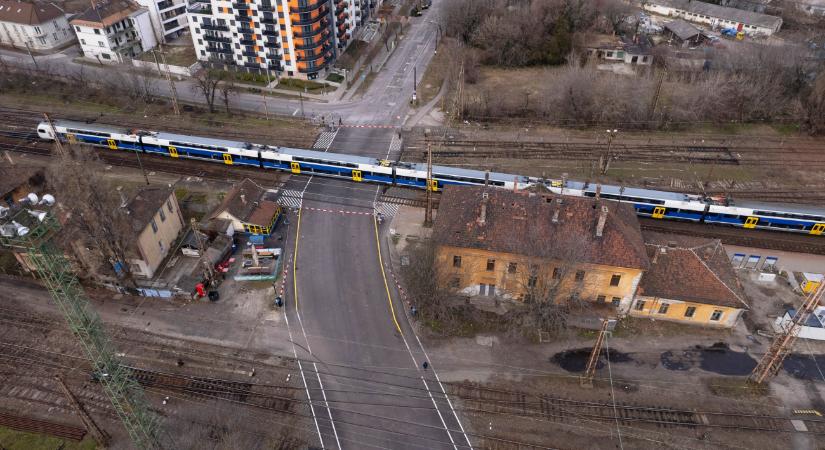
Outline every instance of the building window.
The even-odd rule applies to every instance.
[[[154,233],[157,233],[158,229],[158,227],[154,219],[152,219],[151,222],[151,226]]]
[[[721,318],[723,314],[723,311],[721,310],[714,310],[710,317],[710,320],[713,321],[719,321]]]
[[[617,274],[613,274],[610,281],[610,286],[619,286],[621,278],[621,275]]]
[[[86,45],[85,39],[81,39],[81,43],[82,45]]]
[[[619,297],[612,297],[611,302],[611,304],[615,307],[616,307],[620,306],[621,302],[621,298]]]
[[[643,311],[645,306],[645,301],[643,300],[638,300],[635,305],[634,309],[637,311]]]
[[[559,268],[555,268],[553,269],[552,278],[556,280],[562,279],[561,278],[561,271]]]
[[[581,270],[580,270],[575,273],[575,281],[583,281],[585,276],[585,271]]]
[[[98,41],[99,47],[104,47],[104,45],[103,41],[99,41],[99,43]]]
[[[690,306],[686,309],[684,316],[688,318],[692,318],[694,316],[696,309],[696,307]]]
[[[172,206],[171,200],[167,200],[167,206],[168,210],[170,213],[174,213],[174,210]]]
[[[100,55],[103,57],[103,58],[108,60],[111,59],[110,55],[106,53],[104,53]]]
[[[159,214],[161,221],[161,222],[165,222],[166,217],[164,212],[163,211],[162,207],[160,210],[159,208]]]
[[[486,270],[489,271],[494,271],[495,269],[495,259],[488,259],[487,261]]]
[[[450,283],[450,287],[454,289],[458,289],[460,285],[460,278],[456,277],[455,277],[451,279]]]
[[[604,295],[599,295],[596,300],[598,301],[596,302],[602,303],[606,301],[606,296]]]
[[[658,311],[659,314],[667,314],[667,313],[669,309],[669,304],[667,303],[662,303],[659,308]]]
[[[533,288],[536,286],[537,282],[537,276],[533,275],[530,275],[528,279],[527,285],[529,288]]]
[[[102,34],[100,33],[100,29],[94,29],[94,33],[98,35]]]
[[[453,267],[460,268],[462,263],[462,259],[461,256],[455,255],[454,254],[453,261]]]
[[[36,33],[37,34],[41,34],[41,30],[40,27],[35,26],[34,28]]]
[[[517,269],[517,263],[513,262],[510,262],[508,265],[508,273],[512,274],[516,273]]]

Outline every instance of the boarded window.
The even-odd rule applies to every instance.
[[[517,263],[513,262],[510,262],[508,265],[508,273],[512,274],[516,273],[517,269]]]
[[[580,270],[575,273],[575,281],[583,281],[585,276],[585,271],[581,270]]]

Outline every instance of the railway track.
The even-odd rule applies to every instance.
[[[82,441],[86,434],[86,430],[83,428],[27,417],[0,412],[0,426],[2,426],[20,431],[33,433],[44,434],[74,441]]]

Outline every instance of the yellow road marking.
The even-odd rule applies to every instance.
[[[399,333],[403,338],[403,333],[397,320],[393,304],[391,295],[389,290],[388,283],[385,271],[383,266],[383,262],[381,254],[379,234],[378,233],[377,220],[376,216],[373,216],[376,241],[378,253],[378,260],[381,270],[390,309],[392,316],[393,321]]]
[[[295,307],[297,313],[298,310],[298,298],[297,275],[298,246],[298,244],[300,235],[301,213],[302,208],[299,208],[298,213],[298,220],[296,230],[296,235],[294,251],[293,260],[293,296],[295,303]]]

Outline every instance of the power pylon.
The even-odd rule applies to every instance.
[[[59,248],[51,240],[60,231],[60,224],[50,209],[55,200],[46,196],[38,203],[35,195],[24,204],[18,204],[10,209],[0,207],[0,246],[24,252],[48,290],[70,329],[79,342],[91,364],[94,372],[137,449],[159,450],[159,419],[149,408],[140,385],[131,377],[130,371],[123,366],[112,343],[109,339],[99,316],[89,305],[88,299],[72,269],[70,262]],[[51,127],[59,154],[65,151],[49,116],[43,114]]]
[[[803,304],[796,312],[790,323],[784,327],[784,331],[775,337],[769,349],[754,369],[749,378],[750,383],[761,384],[776,375],[781,368],[784,360],[790,352],[801,328],[819,304],[825,291],[825,283],[822,283],[815,291],[808,296]]]
[[[610,321],[606,319],[603,319],[601,328],[597,336],[595,344],[591,353],[584,373],[580,381],[582,385],[592,385],[593,378],[595,374],[600,353],[607,331],[608,326]]]

